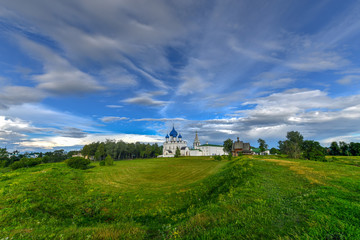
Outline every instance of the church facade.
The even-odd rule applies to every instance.
[[[201,145],[199,139],[197,131],[195,137],[193,144],[193,148],[191,149],[187,146],[187,142],[183,140],[181,134],[178,133],[173,126],[173,128],[170,133],[166,135],[165,140],[163,144],[163,155],[158,157],[174,157],[177,149],[180,149],[180,156],[207,156],[222,155],[226,155],[223,149],[223,146],[219,145],[209,144],[208,143]]]
[[[183,156],[190,156],[189,149],[186,141],[182,140],[182,138],[181,134],[178,134],[174,127],[173,128],[170,133],[171,134],[167,134],[165,138],[165,142],[163,144],[163,153],[162,157],[174,157],[177,149],[181,150],[180,151],[180,155]]]

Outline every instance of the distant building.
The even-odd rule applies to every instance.
[[[222,145],[218,145],[210,144],[208,142],[205,144],[201,145],[198,137],[198,133],[196,131],[196,133],[193,145],[193,149],[190,150],[190,156],[199,156],[195,154],[199,154],[195,151],[200,151],[202,155],[199,155],[202,156],[207,156],[222,155],[226,155],[226,154],[223,149],[223,147]]]
[[[173,126],[173,128],[170,133],[166,135],[165,140],[163,144],[163,154],[158,157],[174,157],[176,152],[177,147],[180,151],[180,156],[204,156],[223,155],[227,154],[223,150],[223,146],[219,145],[209,144],[207,143],[202,146],[199,140],[198,134],[196,131],[195,138],[193,144],[193,149],[188,149],[187,142],[183,140],[181,134],[178,133]]]
[[[270,152],[267,148],[265,151],[261,152],[260,148],[251,148],[251,152],[252,150],[253,154],[258,155],[270,155]]]
[[[173,128],[168,136],[168,133],[165,138],[165,142],[163,144],[163,155],[159,157],[174,157],[177,149],[181,150],[180,151],[180,155],[183,156],[189,156],[190,154],[188,146],[186,141],[182,140],[182,138],[181,134],[178,134],[174,127],[173,125]]]
[[[250,143],[244,143],[244,142],[239,140],[239,137],[237,137],[237,141],[234,142],[232,146],[232,155],[234,156],[238,156],[242,154],[244,154],[248,155],[252,154],[251,147],[250,148]]]

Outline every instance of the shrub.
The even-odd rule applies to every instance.
[[[51,162],[51,158],[49,156],[45,155],[43,158],[43,163],[47,163]]]
[[[99,162],[100,167],[101,166],[105,166],[105,160],[103,160]]]
[[[86,169],[90,163],[90,161],[91,160],[80,157],[73,157],[66,160],[66,163],[69,167],[77,169]]]
[[[107,155],[106,159],[105,157],[105,165],[107,166],[111,166],[115,164],[113,163],[114,161],[110,155]]]
[[[175,154],[176,159],[178,157],[180,157],[181,153],[180,154],[180,149],[177,147]]]
[[[7,161],[5,160],[0,160],[0,168],[2,168],[6,166]]]
[[[30,158],[24,158],[26,157],[22,158],[18,161],[16,161],[10,165],[10,168],[13,170],[20,169],[18,168],[32,167],[37,165],[41,163],[42,163],[42,158],[34,158],[36,159]]]
[[[223,158],[219,155],[215,155],[214,158],[214,160],[221,161],[222,159]]]

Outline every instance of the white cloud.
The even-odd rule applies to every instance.
[[[9,107],[13,105],[20,105],[26,103],[33,103],[38,102],[47,95],[42,91],[38,89],[30,87],[20,86],[4,86],[0,91],[0,109],[8,108]]]
[[[30,123],[36,123],[36,126],[43,128],[57,128],[61,129],[65,127],[72,127],[89,131],[95,131],[97,129],[93,127],[97,124],[92,119],[85,117],[77,116],[68,112],[63,112],[55,110],[40,104],[25,104],[18,106],[12,106],[7,109],[0,110],[0,115],[5,116],[11,116],[11,118],[17,118]]]
[[[348,64],[349,64],[349,61],[345,59],[338,54],[333,52],[311,52],[311,53],[300,55],[300,57],[287,63],[286,65],[297,70],[308,71],[313,71],[315,72],[329,70],[337,70],[342,68]]]
[[[106,107],[111,108],[123,108],[123,106],[119,105],[106,105]]]
[[[24,38],[19,38],[19,41],[25,50],[29,52],[34,56],[38,57],[44,65],[44,74],[33,75],[32,78],[38,83],[37,88],[41,89],[50,93],[55,94],[63,95],[70,94],[79,94],[92,92],[106,89],[98,83],[92,76],[79,70],[73,66],[66,60],[59,56],[49,49],[45,47]]]
[[[169,102],[167,101],[156,100],[152,98],[155,95],[151,93],[139,93],[138,96],[131,98],[126,99],[122,101],[122,102],[130,104],[134,104],[138,105],[147,106],[160,107],[169,104]]]
[[[280,88],[285,87],[295,82],[295,79],[293,78],[287,77],[285,78],[274,79],[268,80],[269,79],[262,80],[255,82],[254,81],[254,86],[262,87],[267,88]]]
[[[115,122],[118,121],[126,120],[130,119],[126,117],[122,117],[108,116],[104,116],[106,117],[102,117],[100,120],[105,123]]]
[[[101,72],[101,76],[105,79],[107,85],[110,85],[111,88],[118,88],[133,87],[138,85],[138,82],[134,75],[131,74],[124,69],[116,68],[107,68]]]
[[[336,81],[340,84],[346,85],[348,84],[352,84],[356,82],[360,82],[360,75],[349,75],[345,76],[342,78]]]
[[[181,118],[142,118],[140,119],[134,119],[131,121],[148,121],[152,122],[150,121],[160,122],[175,121],[184,121],[187,119]]]

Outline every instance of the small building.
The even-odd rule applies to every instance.
[[[267,148],[265,151],[261,152],[260,148],[251,148],[251,152],[252,150],[253,154],[260,155],[270,155],[270,152]]]
[[[232,155],[234,156],[238,156],[243,154],[247,155],[251,155],[252,153],[250,145],[250,143],[244,143],[244,142],[239,140],[239,137],[237,137],[237,141],[234,142],[232,146]]]

